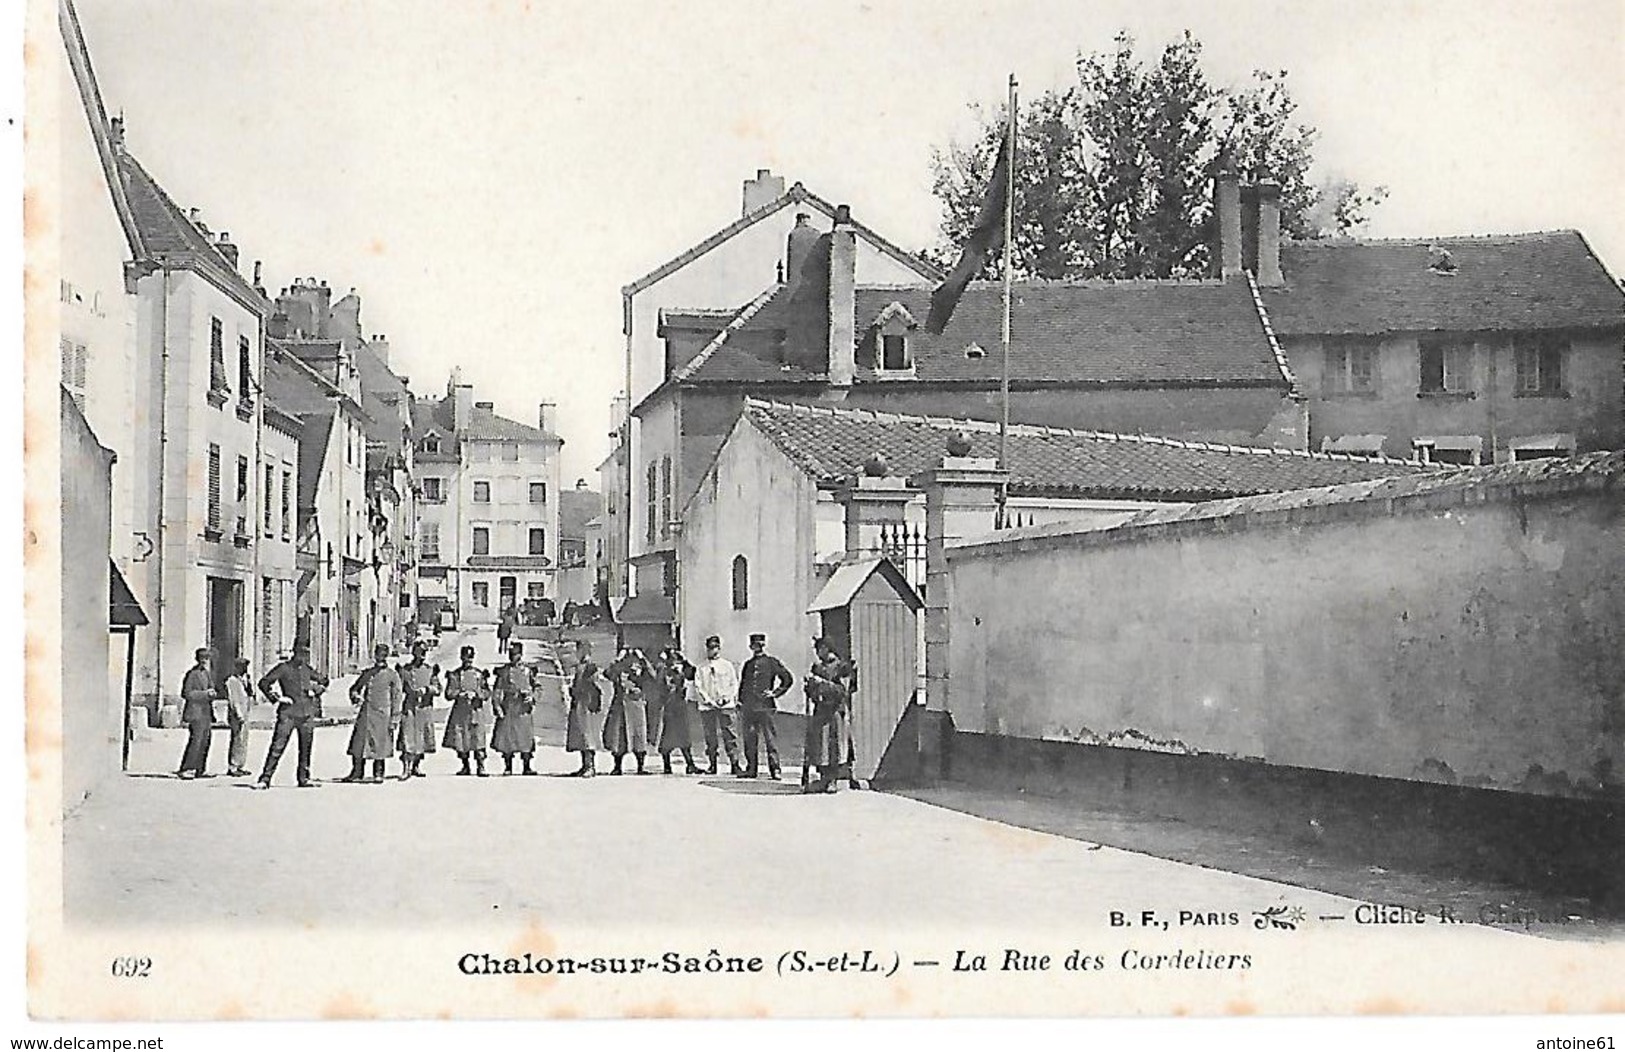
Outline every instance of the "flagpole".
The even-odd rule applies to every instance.
[[[1003,240],[1003,289],[1001,341],[1002,345],[1001,412],[999,439],[999,468],[1008,473],[1007,445],[1009,424],[1013,215],[1017,133],[1017,80],[1012,73],[1009,79],[1007,137],[1008,162],[1006,166],[1005,210]],[[1008,495],[1008,479],[999,493],[998,524],[1001,528],[1007,524],[1006,508]]]

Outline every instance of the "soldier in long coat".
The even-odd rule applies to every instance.
[[[403,692],[399,673],[388,665],[390,651],[387,645],[380,644],[375,647],[375,663],[359,675],[350,690],[351,701],[356,707],[355,719],[348,747],[353,769],[341,782],[383,782],[385,759],[391,755],[395,732],[399,725],[402,710]],[[366,766],[371,762],[371,776],[367,777]]]
[[[647,721],[644,685],[647,675],[646,663],[640,651],[634,649],[622,653],[607,671],[613,693],[604,724],[604,747],[614,756],[614,766],[610,774],[622,774],[624,758],[629,751],[634,755],[638,774],[646,774],[645,761],[647,750]]]
[[[694,726],[699,722],[698,708],[692,697],[695,669],[676,647],[671,647],[662,652],[657,667],[660,711],[658,749],[662,757],[664,774],[673,774],[671,756],[674,751],[680,751],[684,758],[688,775],[699,772],[692,751]]]
[[[569,706],[567,718],[566,750],[581,753],[581,767],[571,776],[590,777],[595,775],[595,752],[598,747],[597,714],[601,711],[602,701],[598,667],[591,657],[591,646],[585,639],[576,642],[577,663],[569,687]]]
[[[429,645],[427,641],[421,640],[413,644],[413,656],[410,662],[399,667],[403,690],[402,718],[398,744],[403,766],[401,778],[422,777],[421,762],[426,755],[436,751],[437,746],[433,708],[434,702],[443,690],[439,666],[429,666],[425,660]]]
[[[531,763],[535,747],[534,698],[536,687],[533,670],[522,663],[523,643],[516,640],[509,644],[509,662],[497,670],[494,679],[494,707],[496,721],[492,736],[492,749],[502,754],[504,759],[504,774],[511,776],[516,753],[523,761],[523,775],[536,775]]]
[[[448,674],[445,680],[445,696],[452,702],[442,744],[458,754],[462,764],[457,774],[485,776],[484,761],[490,733],[491,693],[486,672],[474,666],[475,647],[466,645],[460,649],[461,665]],[[470,770],[471,756],[478,771]]]
[[[802,784],[802,792],[837,792],[843,780],[851,778],[850,714],[852,693],[855,686],[855,673],[851,664],[841,657],[828,640],[821,638],[815,641],[816,658],[804,684],[811,710],[807,726]],[[809,772],[815,766],[819,772],[816,783],[810,781]]]

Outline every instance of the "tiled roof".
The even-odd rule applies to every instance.
[[[142,255],[181,259],[193,262],[238,295],[258,307],[270,311],[269,301],[255,289],[201,232],[147,171],[127,151],[118,151],[118,162]]]
[[[1011,425],[1007,444],[1013,494],[1126,499],[1193,501],[1274,492],[1413,474],[1430,469],[1416,462],[1341,454],[1318,454],[1109,433]],[[860,472],[865,461],[877,452],[887,460],[891,474],[909,476],[939,465],[948,436],[963,432],[971,438],[971,457],[997,457],[998,426],[987,422],[923,417],[747,399],[743,416],[821,484],[836,484]]]
[[[1283,335],[1453,331],[1496,331],[1565,328],[1616,327],[1625,324],[1625,295],[1576,230],[1528,234],[1403,240],[1337,240],[1285,242],[1280,250],[1285,287],[1263,290],[1264,300],[1277,331]],[[1435,249],[1448,254],[1449,272],[1429,267],[1442,256]]]
[[[1215,520],[1228,520],[1229,529],[1244,529],[1284,522],[1302,523],[1315,509],[1360,508],[1369,514],[1393,515],[1413,506],[1434,515],[1453,506],[1479,504],[1495,500],[1524,500],[1580,492],[1625,489],[1625,451],[1603,451],[1572,458],[1550,458],[1425,472],[1290,491],[1207,501],[1191,505],[1143,510],[1119,524],[1107,527],[1060,523],[1016,529],[984,542],[974,542],[958,550],[966,553],[1015,540],[1041,544],[1066,538],[1104,544],[1125,542],[1201,528]]]
[[[833,219],[836,210],[834,205],[808,190],[798,181],[783,195],[744,216],[633,282],[623,287],[622,292],[625,296],[634,295],[702,256],[751,226],[792,205],[805,205]],[[940,281],[943,275],[937,268],[886,239],[864,224],[854,221],[852,225],[858,236],[880,251],[920,274],[927,281]]]
[[[1011,381],[1018,383],[1143,386],[1291,386],[1246,282],[1101,281],[1049,282],[1016,282],[1012,298]],[[918,327],[908,334],[915,381],[998,383],[1001,373],[1002,286],[994,282],[975,282],[967,289],[943,335],[933,335]],[[673,377],[690,383],[802,382],[820,379],[822,375],[783,365],[731,344],[729,330]],[[887,379],[874,368],[872,325],[895,302],[918,320],[928,316],[930,287],[862,286],[856,289],[857,383]],[[787,330],[790,319],[790,293],[782,287],[748,316],[729,327],[733,331]],[[973,343],[984,351],[980,357],[965,354]]]
[[[562,441],[557,435],[546,433],[538,429],[497,415],[491,410],[478,405],[473,407],[468,427],[458,436],[453,429],[453,399],[449,396],[436,400],[419,399],[413,403],[412,413],[414,437],[420,437],[431,427],[444,436],[479,441],[505,441],[535,443],[558,443]]]
[[[353,357],[360,381],[363,408],[366,419],[365,428],[369,440],[381,444],[391,453],[399,452],[405,439],[398,424],[400,400],[412,398],[406,384],[364,343],[356,348]]]
[[[301,417],[315,412],[330,413],[334,410],[335,400],[343,397],[341,390],[323,377],[277,341],[268,339],[263,380],[267,401],[278,409],[292,416]]]

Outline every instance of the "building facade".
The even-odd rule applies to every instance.
[[[452,376],[442,400],[417,400],[413,416],[414,471],[419,495],[418,544],[419,619],[437,623],[494,623],[510,608],[523,609],[525,602],[549,599],[559,605],[560,438],[554,430],[552,404],[540,404],[535,427],[497,416],[492,402],[475,402],[473,387]]]

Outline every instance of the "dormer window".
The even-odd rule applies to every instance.
[[[429,434],[421,441],[421,448],[423,452],[433,454],[439,454],[441,451],[441,444],[439,436],[434,434]]]
[[[882,373],[912,373],[914,365],[912,357],[911,336],[917,325],[915,319],[901,303],[894,301],[878,314],[871,325],[874,336],[875,368]]]

